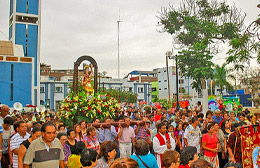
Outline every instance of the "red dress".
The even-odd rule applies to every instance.
[[[218,141],[217,136],[214,132],[212,135],[212,137],[207,133],[203,135],[202,139],[202,143],[206,143],[206,147],[207,147],[211,149],[216,149],[217,147],[217,143]],[[214,157],[218,154],[207,150],[205,150],[205,156],[210,157]]]

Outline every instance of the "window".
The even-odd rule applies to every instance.
[[[167,80],[164,80],[164,82],[167,82]]]
[[[180,79],[179,82],[179,84],[183,84],[184,83],[184,79]]]
[[[155,86],[153,89],[152,87],[152,92],[155,92],[157,90]]]
[[[143,93],[143,87],[138,87],[138,93]]]
[[[167,90],[167,88],[164,88],[164,90]]]
[[[161,90],[161,88],[158,89]]]
[[[13,64],[11,64],[11,81],[13,81]]]
[[[161,83],[161,81],[158,82]]]
[[[185,93],[185,88],[183,87],[179,87],[179,93]]]
[[[13,101],[13,83],[11,83],[11,94],[10,101]]]
[[[44,88],[45,87],[40,87],[40,93],[45,93]]]
[[[62,93],[63,91],[62,92],[62,87],[55,87],[55,93]]]
[[[129,91],[132,92],[132,87],[129,87]]]

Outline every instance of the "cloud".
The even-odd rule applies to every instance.
[[[120,24],[120,65],[121,77],[133,70],[152,70],[152,69],[165,66],[165,52],[172,49],[172,39],[170,35],[166,33],[159,33],[157,25],[158,19],[157,17],[161,7],[167,7],[172,2],[177,8],[179,5],[179,0],[170,1],[166,0],[73,0],[42,0],[41,15],[42,13],[41,42],[41,61],[52,65],[52,69],[63,69],[72,68],[75,60],[82,55],[90,55],[94,57],[98,63],[100,71],[107,71],[109,76],[117,77],[117,24],[119,8],[122,22]],[[259,9],[256,8],[257,2],[252,0],[247,1],[241,0],[227,0],[230,4],[235,3],[236,6],[244,11],[248,14],[246,21],[247,25],[257,17]],[[0,30],[8,36],[8,26],[9,2],[5,0],[0,0]],[[0,32],[0,40],[7,40]],[[221,53],[218,57],[222,57],[226,54]],[[215,62],[224,62],[219,60]]]

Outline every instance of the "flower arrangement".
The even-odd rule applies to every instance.
[[[87,122],[91,122],[96,118],[101,120],[102,122],[105,117],[107,117],[114,118],[116,113],[120,108],[120,105],[118,101],[114,98],[107,94],[103,93],[98,93],[90,95],[86,94],[85,91],[82,91],[77,94],[70,93],[60,104],[60,107],[58,111],[58,115],[60,116],[61,121],[65,123],[67,125],[73,125],[73,121],[79,122],[83,120]]]

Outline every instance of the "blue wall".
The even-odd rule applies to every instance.
[[[27,0],[17,0],[16,3],[16,12],[22,13],[26,13]]]
[[[38,0],[28,0],[29,4],[28,11],[29,14],[33,14],[38,15],[38,2],[39,4]]]
[[[11,16],[13,13],[13,0],[10,0],[10,11],[9,15]]]
[[[37,48],[38,32],[38,26],[34,25],[28,25],[28,54],[26,54],[30,57],[34,57],[34,86],[37,86]]]
[[[16,24],[15,31],[15,44],[19,44],[23,46],[24,51],[24,55],[25,55],[26,41],[26,25],[24,24]]]
[[[30,63],[26,63],[6,62],[0,62],[0,67],[1,71],[0,76],[0,102],[9,106],[12,107],[15,102],[19,102],[23,104],[24,107],[27,104],[31,104],[31,69],[32,64]],[[11,81],[11,66],[13,63],[13,81]],[[13,100],[11,100],[11,84],[13,84]]]

